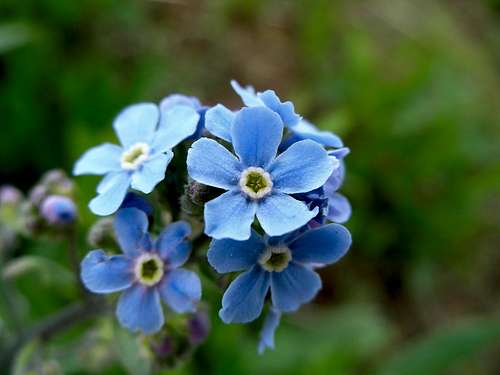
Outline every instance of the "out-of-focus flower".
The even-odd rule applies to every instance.
[[[186,105],[177,105],[161,112],[156,104],[149,103],[143,103],[130,106],[118,115],[113,124],[115,130],[122,145],[120,146],[107,143],[87,150],[76,163],[73,171],[74,175],[90,174],[106,175],[96,189],[98,194],[89,204],[91,211],[98,215],[108,215],[114,213],[121,205],[130,187],[147,194],[151,192],[158,183],[164,179],[166,169],[173,156],[172,148],[180,142],[194,133],[200,117],[196,110]]]
[[[291,197],[290,194],[307,192],[322,186],[334,170],[332,161],[322,146],[311,140],[297,142],[277,157],[276,156],[283,132],[283,122],[276,113],[265,107],[243,108],[235,117],[231,129],[231,139],[237,158],[224,147],[213,139],[203,138],[194,143],[188,153],[187,163],[189,175],[195,180],[203,184],[227,190],[228,191],[204,205],[205,234],[217,239],[228,238],[239,240],[249,239],[251,232],[251,226],[256,215],[261,226],[269,235],[276,236],[290,232],[304,225],[318,213],[318,209],[309,210],[305,204]]]
[[[114,233],[113,220],[111,217],[104,217],[106,218],[101,218],[95,222],[89,230],[87,236],[87,242],[92,246],[98,248],[112,248],[116,246],[116,237]]]
[[[301,233],[296,236],[292,234],[275,238],[262,237],[254,231],[247,241],[235,241],[230,239],[218,240],[213,240],[208,251],[208,262],[220,273],[244,271],[230,285],[223,296],[221,309],[219,315],[225,323],[244,323],[252,321],[258,317],[261,313],[267,293],[270,288],[272,304],[274,308],[281,312],[291,312],[296,310],[303,304],[312,300],[321,287],[321,281],[319,276],[312,268],[317,265],[325,265],[334,263],[346,254],[351,244],[351,236],[346,228],[338,224],[330,224]]]
[[[6,205],[13,206],[17,205],[22,201],[23,197],[23,195],[21,191],[15,187],[10,185],[2,185],[4,186],[0,186],[0,205]]]
[[[188,339],[192,345],[198,345],[202,343],[207,337],[210,331],[210,322],[208,314],[205,310],[200,310],[193,315],[187,322],[188,334]]]
[[[77,210],[76,206],[72,200],[68,197],[59,195],[50,195],[43,200],[41,204],[40,211],[43,218],[51,225],[61,226],[68,225],[72,223],[76,220],[77,214]]]
[[[125,327],[133,331],[141,331],[148,334],[158,332],[164,324],[164,317],[160,301],[161,297],[176,313],[194,312],[201,297],[201,283],[196,273],[180,267],[187,261],[191,251],[191,245],[187,238],[192,230],[187,222],[179,221],[167,226],[154,243],[147,232],[148,222],[146,214],[141,210],[134,208],[127,208],[119,211],[115,218],[114,225],[117,239],[124,254],[107,256],[103,250],[93,250],[83,260],[81,266],[81,278],[85,286],[92,292],[104,294],[123,291],[119,299],[116,312],[119,322]]]

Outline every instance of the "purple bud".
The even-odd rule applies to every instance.
[[[189,318],[188,324],[189,340],[192,345],[198,345],[204,341],[208,335],[210,330],[210,321],[207,312],[201,310],[196,313],[190,320]]]
[[[6,204],[10,205],[14,205],[18,203],[22,200],[22,194],[16,187],[9,185],[4,185],[0,187],[0,204],[2,205]]]
[[[31,190],[29,193],[29,199],[33,204],[37,206],[40,205],[47,195],[47,189],[45,186],[41,185],[35,185]]]
[[[41,205],[41,209],[40,210],[41,214],[48,223],[54,225],[66,225],[72,223],[76,219],[77,213],[77,209],[73,201],[69,198],[65,196],[55,195],[51,195],[44,199]]]

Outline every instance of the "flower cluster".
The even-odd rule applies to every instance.
[[[211,107],[203,106],[196,98],[177,95],[168,96],[158,105],[150,103],[132,105],[119,114],[113,124],[121,145],[104,144],[88,150],[76,163],[73,174],[105,175],[88,207],[96,214],[104,216],[116,213],[113,222],[114,234],[123,254],[108,254],[102,249],[90,251],[81,264],[81,278],[86,288],[95,293],[123,292],[118,301],[116,312],[119,322],[131,330],[150,334],[159,332],[165,321],[161,305],[162,300],[176,313],[195,312],[201,297],[201,283],[196,273],[180,266],[196,263],[190,257],[192,240],[205,234],[212,239],[206,257],[197,248],[197,260],[205,258],[218,273],[239,273],[225,290],[219,315],[225,323],[246,323],[257,319],[267,308],[258,351],[274,346],[274,334],[282,314],[295,311],[303,304],[311,301],[321,288],[321,280],[315,269],[334,263],[348,251],[351,243],[350,232],[340,224],[348,220],[352,210],[346,198],[337,192],[343,183],[345,171],[344,157],[350,152],[336,135],[320,130],[297,114],[291,101],[282,102],[273,90],[257,92],[251,87],[243,88],[234,80],[232,86],[245,105],[232,111],[221,104]],[[155,215],[153,206],[129,189],[148,194],[155,190],[158,203],[171,215]],[[190,230],[200,217],[179,202],[200,206],[204,234]],[[148,231],[148,222],[153,219],[165,227],[154,242]],[[93,237],[103,237],[103,229],[95,229]],[[182,219],[169,225],[166,216]],[[176,152],[175,166],[169,168]]]

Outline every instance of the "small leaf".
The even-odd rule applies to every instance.
[[[144,350],[141,346],[139,340],[139,336],[136,334],[132,334],[117,324],[114,325],[114,335],[116,346],[116,353],[120,362],[130,375],[146,375],[151,373],[151,364]]]
[[[0,25],[0,53],[8,52],[8,51],[25,44],[31,41],[34,37],[34,32],[32,28],[25,24],[21,23],[5,23]]]
[[[57,263],[49,259],[40,256],[28,255],[13,260],[7,263],[4,268],[2,274],[3,278],[7,280],[11,279],[15,279],[28,274],[32,275],[35,274],[38,278],[39,282],[50,285],[66,285],[73,282],[73,275],[69,270]]]

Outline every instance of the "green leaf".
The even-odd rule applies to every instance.
[[[500,318],[494,318],[488,319],[483,318],[479,319],[463,321],[457,325],[443,329],[411,344],[395,354],[393,358],[383,366],[378,373],[382,375],[390,375],[395,374],[400,375],[441,374],[449,367],[463,361],[477,353],[485,349],[493,343],[498,344],[500,340]]]
[[[130,375],[148,375],[151,371],[151,364],[145,352],[145,349],[140,345],[139,336],[132,334],[117,324],[114,325],[114,335],[116,346],[116,353],[120,362]]]
[[[66,285],[71,283],[75,280],[71,271],[57,263],[44,257],[32,255],[28,255],[13,260],[7,263],[4,268],[2,274],[3,278],[7,280],[11,279],[15,279],[28,274],[31,276],[36,275],[39,282],[48,285]]]
[[[29,342],[20,349],[16,355],[13,364],[12,371],[12,375],[25,375],[29,372],[32,365],[31,361],[39,346],[38,342],[35,340]]]
[[[0,25],[0,54],[7,52],[15,48],[25,44],[33,40],[34,36],[34,32],[32,28],[25,24],[21,23],[5,23]]]

